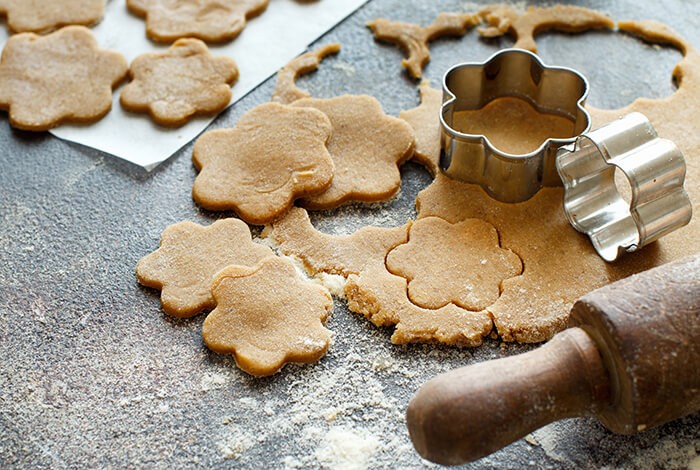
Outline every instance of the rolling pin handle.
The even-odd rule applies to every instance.
[[[481,458],[549,423],[562,418],[595,414],[609,403],[609,378],[596,344],[585,331],[579,328],[571,328],[558,334],[544,346],[524,354],[468,366],[437,376],[422,386],[409,405],[407,412],[407,424],[414,446],[424,458],[445,465],[456,465]]]

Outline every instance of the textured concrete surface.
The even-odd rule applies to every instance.
[[[398,347],[389,344],[390,331],[376,328],[338,302],[328,325],[336,334],[334,347],[320,363],[303,367],[289,366],[271,379],[253,379],[237,369],[230,358],[208,352],[199,334],[204,316],[178,322],[162,315],[156,291],[140,287],[133,276],[137,260],[157,247],[161,231],[170,224],[187,218],[204,224],[224,215],[204,212],[191,201],[190,190],[196,173],[191,163],[191,143],[150,174],[96,151],[64,142],[45,134],[31,134],[11,130],[5,112],[0,115],[0,319],[0,468],[216,467],[273,468],[420,468],[429,465],[413,452],[402,420],[406,404],[419,385],[440,371],[531,349],[489,341],[474,351],[422,345]],[[612,435],[593,419],[573,419],[553,424],[470,467],[475,468],[595,468],[682,468],[700,464],[700,418],[697,414],[634,437]],[[392,116],[419,103],[416,84],[400,71],[401,52],[393,46],[374,42],[364,23],[379,16],[427,24],[440,11],[474,11],[479,4],[457,1],[373,0],[319,41],[343,43],[341,54],[326,60],[318,72],[300,82],[317,96],[328,97],[346,93],[367,93],[377,97]],[[589,103],[601,107],[620,107],[638,96],[659,97],[672,93],[671,71],[680,56],[675,50],[648,46],[628,36],[602,32],[573,37],[550,33],[539,38],[540,53],[547,63],[574,66],[587,75],[592,87]],[[429,184],[430,176],[417,165],[404,166],[402,193],[390,203],[369,208],[345,208],[313,216],[316,226],[326,231],[346,234],[365,224],[397,226],[414,215],[413,201],[417,192]],[[609,12],[616,19],[661,19],[700,47],[700,4],[675,0],[649,2],[576,2]],[[474,32],[461,39],[435,42],[425,76],[437,84],[445,68],[461,60],[482,60],[511,40],[481,41]],[[216,120],[212,128],[233,126],[242,113],[270,98],[273,83],[268,81]]]

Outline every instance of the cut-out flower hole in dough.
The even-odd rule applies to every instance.
[[[255,267],[230,266],[218,273],[213,283],[212,292],[218,306],[205,320],[202,331],[205,344],[215,352],[233,354],[238,366],[249,374],[260,376],[273,375],[287,362],[308,363],[319,359],[327,352],[332,334],[322,324],[332,310],[333,304],[329,291],[324,287],[301,279],[290,261],[273,256],[265,259]]]
[[[413,303],[423,308],[438,309],[452,303],[467,310],[478,311],[486,308],[498,299],[502,280],[519,275],[522,271],[521,259],[512,251],[500,247],[496,230],[490,223],[477,219],[468,219],[453,224],[435,216],[417,220],[410,228],[408,243],[395,247],[387,256],[386,262],[389,272],[408,279],[408,296]]]

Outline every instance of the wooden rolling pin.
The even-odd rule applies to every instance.
[[[455,465],[481,458],[549,423],[567,417],[594,415],[609,429],[617,433],[632,434],[700,410],[700,253],[690,257],[636,275],[591,292],[576,302],[571,313],[571,328],[557,334],[545,345],[528,353],[468,366],[437,376],[421,387],[409,405],[407,412],[407,424],[414,446],[423,457],[440,464]]]

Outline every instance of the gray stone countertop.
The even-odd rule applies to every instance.
[[[161,313],[158,292],[138,286],[133,272],[138,259],[157,248],[163,228],[185,219],[205,224],[230,214],[208,213],[194,205],[190,193],[196,172],[191,163],[191,143],[150,174],[98,151],[58,140],[47,133],[25,133],[9,128],[6,113],[0,113],[0,360],[0,467],[5,468],[230,468],[420,468],[431,465],[418,457],[409,442],[403,417],[406,405],[418,386],[437,373],[466,364],[521,352],[533,348],[489,340],[476,350],[427,345],[391,346],[389,330],[377,328],[338,301],[327,326],[335,332],[335,345],[317,365],[288,366],[271,378],[255,379],[238,370],[231,358],[209,352],[200,338],[203,315],[187,320],[173,320]],[[468,467],[475,468],[683,468],[700,465],[700,415],[696,414],[635,436],[614,436],[591,418],[570,419],[553,424]],[[388,114],[418,105],[417,84],[400,69],[401,50],[375,41],[364,23],[378,17],[429,24],[439,11],[475,11],[484,2],[397,0],[373,0],[319,40],[319,44],[338,40],[344,47],[339,55],[327,59],[316,73],[299,81],[317,97],[365,93],[378,97]],[[576,36],[554,33],[539,36],[540,54],[547,63],[572,66],[586,74],[592,84],[589,104],[617,109],[639,96],[660,97],[674,92],[670,71],[681,56],[676,50],[650,46],[628,36],[610,32],[593,32]],[[415,216],[414,198],[432,179],[421,167],[410,163],[403,166],[403,189],[396,199],[377,207],[347,207],[313,216],[315,226],[330,233],[349,233],[364,225],[396,226]],[[607,12],[616,20],[654,18],[665,22],[700,47],[700,3],[677,0],[656,1],[572,2]],[[447,66],[466,60],[482,60],[499,48],[512,44],[511,38],[484,42],[473,31],[463,38],[435,41],[425,75],[436,85]],[[244,112],[269,99],[274,82],[270,79],[220,116],[210,128],[232,127]]]

